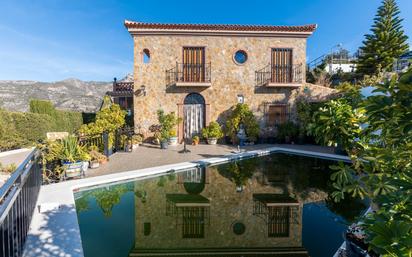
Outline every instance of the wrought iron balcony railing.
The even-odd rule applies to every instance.
[[[270,64],[259,70],[256,73],[256,86],[296,86],[303,82],[303,64],[293,65],[270,65]]]
[[[131,82],[114,82],[113,85],[113,90],[114,92],[125,91],[133,91],[133,84],[135,83]]]
[[[176,66],[166,71],[166,81],[167,85],[172,85],[174,84],[178,86],[183,85],[197,86],[195,85],[204,86],[210,86],[211,80],[211,63],[203,64],[178,63],[176,62]]]

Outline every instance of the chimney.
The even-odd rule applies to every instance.
[[[113,83],[113,92],[116,91],[117,78],[115,77],[114,76]]]

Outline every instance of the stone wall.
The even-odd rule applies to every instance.
[[[301,64],[304,71],[306,64],[306,38],[226,36],[196,36],[134,35],[134,82],[135,91],[140,89],[143,84],[146,89],[146,95],[135,94],[134,101],[136,127],[140,127],[139,131],[145,134],[150,125],[157,123],[156,111],[161,108],[168,112],[181,113],[179,106],[188,94],[194,92],[200,93],[206,100],[207,107],[206,122],[224,119],[224,113],[237,103],[237,95],[243,95],[245,101],[256,114],[260,122],[261,127],[265,126],[264,112],[266,103],[289,103],[293,112],[296,98],[300,96],[315,100],[322,99],[330,93],[330,89],[302,83],[300,89],[282,88],[270,88],[263,86],[256,86],[255,72],[263,68],[270,63],[271,49],[281,47],[293,48],[293,64]],[[211,87],[166,87],[166,70],[175,67],[176,63],[182,63],[182,50],[183,46],[205,46],[206,63],[211,63]],[[247,63],[240,65],[234,62],[233,55],[238,50],[245,50],[248,56]],[[143,63],[142,50],[147,48],[150,52],[150,63]],[[305,72],[303,72],[303,80],[305,77]]]

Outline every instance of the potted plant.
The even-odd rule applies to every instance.
[[[192,137],[192,145],[198,145],[200,141],[200,140],[199,136],[196,135]]]
[[[172,129],[170,132],[169,136],[169,140],[168,141],[169,145],[177,145],[178,142],[177,133],[176,129]]]
[[[133,135],[132,138],[132,148],[134,149],[138,148],[141,143],[142,145],[143,140],[143,136],[140,134],[135,134],[137,135]]]
[[[76,177],[80,176],[84,174],[83,162],[88,162],[90,159],[90,155],[86,150],[84,146],[79,145],[76,137],[72,136],[69,136],[54,144],[55,149],[53,150],[57,152],[58,159],[60,159],[63,167],[65,171],[65,176],[68,178]]]
[[[218,139],[222,138],[223,137],[223,133],[222,129],[218,123],[214,121],[212,121],[208,126],[202,129],[202,137],[206,138],[208,144],[216,144]]]
[[[170,138],[171,132],[174,127],[182,120],[176,116],[174,112],[168,113],[170,114],[165,114],[163,110],[158,110],[157,115],[158,113],[158,119],[160,126],[160,143],[161,149],[167,149],[168,145],[168,141]]]
[[[106,163],[107,159],[107,157],[103,154],[98,151],[98,149],[93,149],[89,152],[90,158],[90,167],[91,169],[95,169],[100,167],[100,163]]]

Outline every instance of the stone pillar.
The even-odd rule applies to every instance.
[[[210,104],[205,104],[205,125],[208,126],[211,120],[211,109]]]

